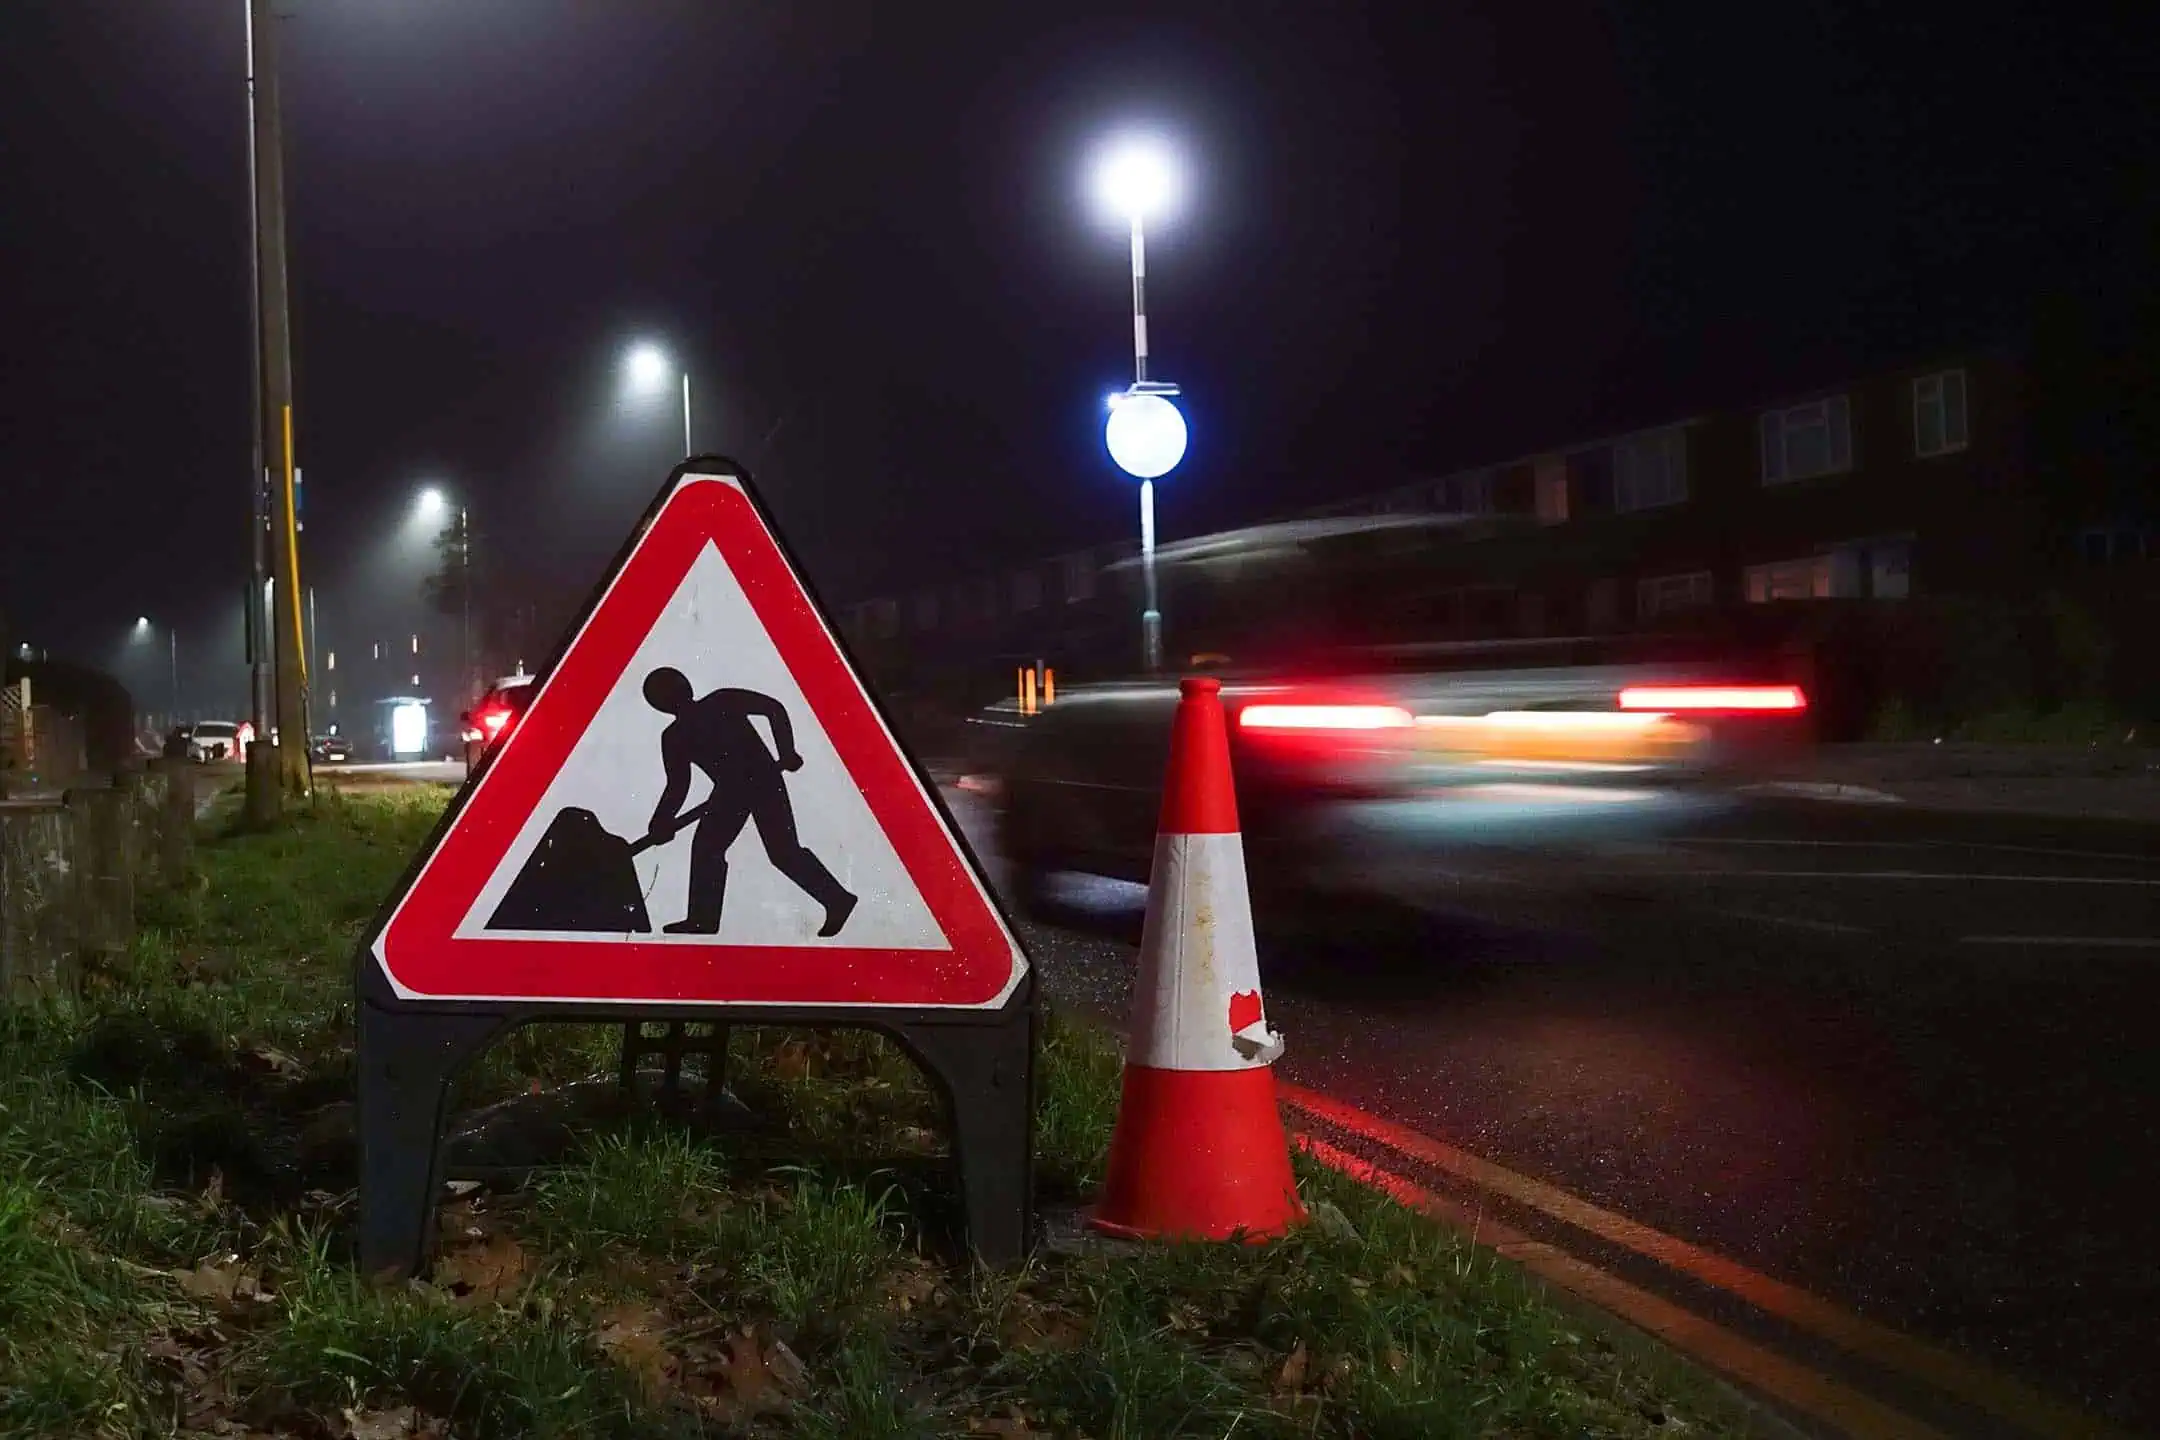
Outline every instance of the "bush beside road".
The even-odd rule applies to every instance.
[[[442,793],[417,787],[396,795],[325,799],[281,830],[215,842],[197,889],[147,897],[135,950],[75,1002],[8,1014],[0,1064],[0,1432],[25,1435],[652,1436],[734,1433],[860,1436],[955,1434],[1393,1436],[1741,1433],[1754,1416],[1645,1340],[1584,1324],[1503,1260],[1329,1171],[1304,1167],[1300,1181],[1321,1223],[1268,1247],[1115,1247],[1082,1242],[1070,1218],[1098,1174],[1116,1101],[1117,1055],[1101,1031],[1054,1021],[1043,1049],[1038,1180],[1054,1239],[1024,1270],[975,1273],[948,1260],[953,1212],[933,1097],[895,1048],[865,1036],[754,1032],[737,1037],[734,1084],[755,1122],[718,1135],[646,1114],[597,1118],[578,1132],[565,1163],[464,1194],[444,1210],[440,1261],[428,1282],[372,1288],[348,1264],[354,1181],[350,953],[357,933],[436,817]],[[562,1026],[527,1029],[498,1046],[465,1081],[474,1105],[564,1090],[612,1068],[615,1031]]]

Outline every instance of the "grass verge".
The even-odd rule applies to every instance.
[[[467,1193],[443,1210],[441,1261],[426,1283],[365,1285],[348,1264],[354,1180],[350,955],[359,930],[435,819],[439,792],[321,800],[285,828],[206,844],[200,886],[145,898],[142,935],[126,968],[94,976],[81,1000],[0,1015],[0,1434],[390,1436],[994,1435],[1431,1437],[1728,1434],[1745,1421],[1683,1370],[1575,1323],[1515,1271],[1418,1216],[1331,1173],[1304,1166],[1300,1183],[1339,1214],[1274,1245],[1048,1249],[1013,1273],[972,1272],[946,1256],[951,1204],[933,1096],[896,1049],[870,1035],[746,1032],[735,1039],[735,1088],[764,1126],[717,1136],[647,1114],[592,1125],[569,1160],[520,1186]],[[1054,1019],[1042,1049],[1038,1187],[1046,1206],[1075,1206],[1098,1178],[1115,1106],[1119,1057],[1100,1031]],[[464,1086],[475,1105],[609,1072],[614,1037],[589,1027],[535,1027],[498,1046]]]

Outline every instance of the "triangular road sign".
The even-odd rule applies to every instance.
[[[557,660],[540,679],[521,722],[466,788],[366,949],[400,1001],[419,1004],[997,1008],[1019,984],[1028,963],[972,858],[865,689],[740,475],[686,470],[673,480]]]

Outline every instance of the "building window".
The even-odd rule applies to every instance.
[[[1493,507],[1493,492],[1492,475],[1488,470],[1445,477],[1434,484],[1434,497],[1437,508],[1444,513],[1474,515],[1490,513]]]
[[[1926,458],[1962,451],[1968,445],[1968,429],[1965,373],[1961,370],[1950,370],[1914,379],[1912,391],[1916,456]]]
[[[1797,599],[1827,598],[1832,594],[1831,556],[1821,555],[1748,567],[1746,571],[1746,596],[1749,603],[1764,603]]]
[[[1849,399],[1837,396],[1808,404],[1764,413],[1760,421],[1762,474],[1764,484],[1787,483],[1824,475],[1843,473],[1853,468]]]
[[[1065,603],[1076,603],[1092,599],[1096,592],[1096,567],[1091,554],[1083,553],[1064,557],[1061,563],[1062,592]]]
[[[1583,513],[1611,512],[1614,508],[1615,456],[1611,449],[1601,447],[1579,452],[1570,457],[1568,464],[1572,506]]]
[[[1015,612],[1030,611],[1040,605],[1042,597],[1041,574],[1033,568],[1016,573],[1012,581],[1012,604]]]
[[[1685,430],[1672,429],[1626,439],[1613,447],[1613,509],[1624,512],[1682,503],[1688,498],[1687,450]]]
[[[1708,570],[1680,574],[1645,578],[1637,582],[1637,616],[1644,619],[1708,608],[1715,603],[1714,577]]]
[[[1602,631],[1616,629],[1620,623],[1619,608],[1619,584],[1612,578],[1600,578],[1591,582],[1585,593],[1585,621],[1588,628],[1594,631]]]
[[[1910,542],[1903,539],[1877,542],[1867,547],[1868,569],[1868,594],[1875,599],[1907,599],[1911,592],[1910,569]]]
[[[1565,460],[1558,457],[1538,460],[1534,467],[1534,492],[1536,517],[1542,523],[1551,524],[1565,522],[1568,518],[1568,472]]]

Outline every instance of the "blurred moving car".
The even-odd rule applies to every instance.
[[[1806,742],[1807,695],[1767,657],[1714,632],[1406,642],[1369,620],[1371,608],[1329,611],[1327,582],[1344,574],[1370,578],[1355,549],[1330,554],[1324,526],[1285,539],[1280,526],[1209,539],[1211,560],[1244,551],[1240,583],[1214,596],[1227,623],[1206,638],[1218,653],[1194,659],[1222,682],[1248,871],[1256,906],[1294,909],[1373,892],[1429,891],[1438,881],[1467,897],[1479,882],[1570,884],[1588,854],[1622,852],[1728,806],[1740,785],[1770,775]],[[977,763],[998,782],[1000,843],[1024,905],[1042,904],[1051,875],[1073,870],[1144,882],[1151,866],[1178,676],[1059,686],[1056,701],[1027,716],[1010,700],[978,716]],[[1280,565],[1249,562],[1285,549],[1299,557],[1289,586]],[[1256,587],[1300,608],[1292,615],[1253,592]]]
[[[204,721],[192,725],[187,732],[187,757],[200,764],[242,759],[244,751],[243,731],[248,727],[228,721]]]
[[[312,760],[318,764],[349,764],[354,758],[354,748],[346,737],[326,734],[314,737],[310,747]]]
[[[492,748],[512,731],[530,700],[537,677],[523,673],[498,680],[472,709],[460,717],[465,761],[469,771]]]

